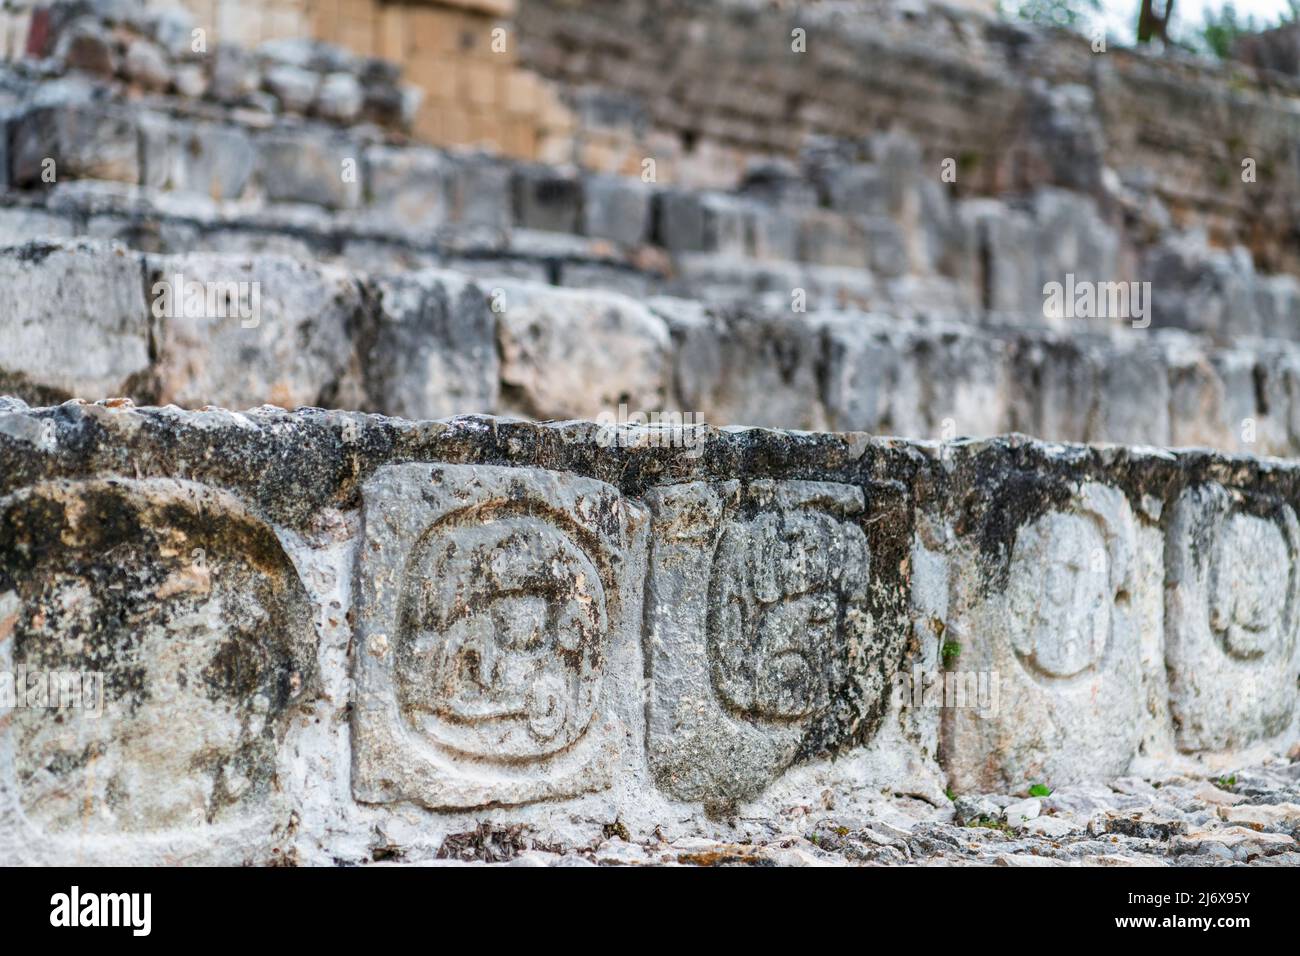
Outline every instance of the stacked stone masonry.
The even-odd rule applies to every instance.
[[[589,423],[538,425],[479,416],[426,424],[346,412],[144,409],[117,402],[30,408],[10,398],[0,416],[0,611],[7,671],[103,670],[102,713],[94,718],[33,707],[15,709],[0,731],[0,860],[260,861],[365,861],[395,845],[415,859],[480,823],[519,822],[572,845],[616,822],[643,838],[663,824],[678,838],[737,833],[737,822],[834,788],[842,809],[891,790],[948,806],[943,790],[1013,792],[1045,779],[1062,788],[1172,764],[1204,772],[1295,738],[1300,474],[1293,465],[1204,453],[1049,445],[1022,438],[943,443],[745,429],[605,428]],[[970,681],[970,706],[940,708],[906,681],[945,670]]]
[[[1148,149],[1125,134],[1129,76],[1180,105],[1171,76],[1184,76],[1272,149],[1293,132],[1286,82],[1224,93],[1222,74],[1123,53],[1091,74],[1053,38],[991,26],[971,11],[941,13],[961,42],[899,43],[891,5],[879,36],[816,34],[815,95],[795,73],[742,103],[730,75],[768,52],[750,4],[722,2],[666,22],[612,75],[645,4],[279,2],[266,4],[255,46],[191,47],[194,19],[165,5],[82,0],[23,11],[21,53],[0,64],[0,503],[0,673],[100,673],[99,714],[20,705],[0,721],[0,862],[349,863],[515,853],[598,847],[597,862],[825,861],[823,842],[860,861],[1169,861],[1300,861],[1300,761],[1282,758],[1300,734],[1296,600],[1300,577],[1300,434],[1300,293],[1278,212],[1296,192],[1281,173],[1251,210],[1201,187],[1222,152],[1168,149],[1185,134],[1177,108],[1151,134],[1188,167],[1157,190],[1138,188]],[[474,91],[484,27],[519,30],[503,67],[542,118],[516,149],[441,148],[482,138],[428,117],[512,113]],[[1088,320],[1046,299],[1051,282],[1121,291],[1148,281],[1131,314]],[[644,57],[681,41],[664,66],[672,96],[645,103]],[[876,111],[966,90],[910,127]],[[440,89],[423,43],[447,45],[455,79]],[[939,180],[936,142],[960,144],[957,183]],[[792,12],[824,28],[839,22],[826,4]],[[642,177],[643,139],[664,160],[661,177]],[[817,813],[804,832],[799,850],[770,842]],[[1031,809],[1016,798],[1038,784],[1055,794]],[[798,130],[762,119],[775,102]]]
[[[178,52],[151,86],[124,66],[135,43],[166,52],[168,17],[95,30],[80,3],[48,17],[47,58],[17,62],[1,73],[7,194],[1,212],[16,334],[5,339],[0,368],[9,390],[35,402],[114,394],[184,405],[329,404],[421,418],[482,411],[550,418],[678,409],[714,423],[870,431],[940,438],[1022,431],[1052,439],[1208,447],[1289,455],[1297,442],[1295,348],[1300,289],[1292,276],[1258,274],[1246,250],[1216,250],[1197,232],[1167,228],[1139,255],[1088,195],[1045,186],[1022,200],[964,199],[921,171],[917,143],[893,132],[851,149],[814,154],[801,167],[761,166],[734,191],[696,190],[413,144],[403,131],[412,97],[392,70],[321,44],[274,42],[252,55],[219,45],[210,59]],[[227,317],[210,338],[182,315],[156,315],[156,282],[185,276],[194,281],[257,283],[268,310],[253,330]],[[1043,305],[1048,281],[1123,285],[1129,275],[1152,275],[1142,320],[1078,319]],[[68,324],[121,322],[104,355],[70,335],[48,335],[51,302]],[[65,279],[64,269],[106,286],[117,316],[105,319],[92,295],[51,297]],[[50,237],[116,241],[134,251],[83,249],[52,255]],[[279,70],[310,76],[311,98],[270,80]],[[330,82],[358,95],[324,106]],[[101,57],[88,56],[77,37],[99,37]],[[248,356],[239,374],[208,363]],[[314,345],[289,360],[287,350],[302,337]],[[136,295],[135,265],[151,279]],[[434,317],[426,305],[456,301]]]

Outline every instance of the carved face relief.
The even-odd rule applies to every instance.
[[[1111,623],[1110,562],[1102,532],[1093,518],[1081,514],[1053,513],[1041,517],[1019,533],[1015,545],[1010,572],[1008,625],[1013,648],[1026,668],[1051,678],[1070,678],[1097,664],[1104,654]]]
[[[511,516],[480,524],[455,525],[436,530],[415,549],[407,569],[403,620],[395,671],[398,701],[410,725],[450,748],[481,757],[503,759],[540,756],[566,747],[582,735],[594,713],[600,684],[603,643],[608,624],[604,591],[595,565],[567,534],[551,523],[525,516]]]
[[[824,514],[798,511],[762,514],[724,527],[714,559],[707,626],[712,680],[716,692],[725,705],[752,719],[774,721],[798,720],[826,709],[843,663],[845,646],[863,646],[869,632],[866,597],[869,563],[868,545],[861,529]]]
[[[1224,521],[1213,558],[1209,604],[1210,626],[1229,655],[1245,660],[1261,657],[1272,648],[1290,644],[1294,637],[1288,604],[1291,571],[1289,549],[1281,531],[1275,523],[1259,517],[1238,513]]]
[[[1166,662],[1170,679],[1170,707],[1176,723],[1178,747],[1187,753],[1234,749],[1279,734],[1289,725],[1295,710],[1297,669],[1295,619],[1300,579],[1295,557],[1300,547],[1300,527],[1292,507],[1270,498],[1208,482],[1185,489],[1175,505],[1166,536],[1165,611]]]

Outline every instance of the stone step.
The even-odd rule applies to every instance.
[[[1295,455],[1300,447],[1300,345],[1254,338],[1229,349],[1180,330],[1128,330],[1084,336],[1034,328],[911,322],[880,314],[831,309],[806,313],[712,306],[685,299],[558,287],[512,276],[512,256],[479,259],[481,274],[438,267],[373,273],[276,254],[150,254],[91,240],[58,240],[0,249],[0,376],[4,389],[36,402],[116,396],[183,406],[321,405],[421,418],[487,411],[538,419],[584,418],[609,423],[675,411],[712,424],[861,431],[937,439],[1021,431],[1052,440],[1209,447],[1267,455]]]
[[[876,309],[954,320],[1025,322],[1068,329],[1128,321],[1201,331],[1229,344],[1242,334],[1282,338],[1300,336],[1300,286],[1292,276],[1259,275],[1245,249],[1214,250],[1200,233],[1183,234],[1159,218],[1143,227],[1154,236],[1133,247],[1114,225],[1119,218],[1146,215],[1119,193],[1102,205],[1084,194],[1052,188],[1004,199],[956,198],[947,185],[922,172],[918,144],[895,132],[875,137],[864,147],[811,154],[803,167],[776,164],[755,168],[736,192],[702,190],[414,146],[405,134],[407,91],[400,86],[394,67],[315,43],[276,43],[254,52],[221,46],[218,55],[195,57],[154,17],[112,26],[135,37],[123,50],[149,49],[133,58],[90,29],[86,7],[73,4],[53,26],[44,60],[13,63],[0,72],[0,122],[13,149],[0,159],[0,179],[21,193],[80,180],[115,181],[193,200],[235,204],[232,215],[253,224],[304,220],[328,234],[368,232],[386,237],[371,254],[427,246],[447,226],[581,236],[635,267],[629,270],[571,265],[568,284],[601,285],[622,291],[668,293],[713,301],[760,298]],[[248,228],[225,229],[217,236],[173,232],[155,241],[182,244],[250,239]],[[1045,291],[1051,282],[1090,291],[1055,301]],[[7,216],[8,222],[31,227],[35,218]],[[303,243],[293,236],[277,242],[294,249]]]
[[[984,442],[909,442],[849,434],[521,423],[481,416],[425,423],[330,411],[142,409],[120,402],[36,408],[3,398],[0,412],[0,653],[27,693],[0,726],[0,862],[349,862],[432,855],[448,836],[479,827],[525,827],[563,845],[591,845],[615,824],[638,839],[736,836],[739,823],[833,800],[847,814],[893,791],[946,807],[945,786],[960,794],[1101,782],[1154,766],[1206,769],[1295,740],[1300,465],[1198,452],[1046,444],[1015,436]]]

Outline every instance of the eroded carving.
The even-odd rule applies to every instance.
[[[78,713],[21,707],[11,712],[17,790],[24,815],[47,834],[158,832],[231,821],[275,798],[275,751],[288,711],[311,686],[316,665],[311,607],[295,569],[271,530],[226,493],[186,481],[153,480],[55,481],[34,486],[0,501],[0,618],[0,633],[12,631],[6,666],[38,671],[89,671],[103,674],[103,714],[96,720]]]
[[[1210,568],[1209,623],[1215,634],[1219,636],[1225,652],[1241,660],[1258,660],[1274,648],[1287,649],[1294,641],[1294,617],[1292,553],[1284,534],[1285,518],[1282,525],[1263,518],[1239,513],[1231,516],[1221,525]]]
[[[943,712],[944,760],[951,779],[959,790],[1017,789],[1043,779],[1064,782],[1106,778],[1124,773],[1137,749],[1141,705],[1141,633],[1155,622],[1161,587],[1155,561],[1144,562],[1136,522],[1125,496],[1116,489],[1085,482],[1065,506],[1035,517],[1017,530],[1001,590],[984,584],[997,557],[982,550],[977,535],[963,540],[953,565],[947,633],[960,645],[959,670],[998,676],[998,711],[989,714],[972,708],[948,708]]]
[[[503,760],[542,756],[570,746],[584,732],[594,714],[600,687],[609,622],[601,575],[589,556],[555,523],[523,515],[486,515],[475,509],[471,525],[443,522],[416,545],[407,568],[395,671],[397,691],[404,715],[413,727],[453,749],[488,759]]]
[[[810,511],[770,512],[726,525],[719,538],[710,579],[708,633],[712,682],[719,699],[739,714],[760,720],[794,720],[825,711],[833,688],[843,681],[845,646],[863,644],[868,638],[867,584],[871,559],[862,529],[827,515]]]
[[[1098,665],[1103,658],[1113,622],[1112,607],[1127,585],[1127,569],[1115,563],[1125,559],[1107,547],[1105,526],[1095,513],[1073,513],[1054,512],[1037,519],[1019,532],[1013,549],[1007,594],[1009,639],[1023,667],[1045,678],[1068,679]]]
[[[635,592],[628,574],[628,552],[645,523],[615,489],[601,482],[532,469],[449,465],[400,465],[381,469],[364,488],[365,545],[360,552],[357,578],[361,653],[358,658],[359,701],[355,713],[354,793],[366,801],[411,800],[436,808],[470,807],[568,796],[608,785],[620,747],[612,700],[604,681],[614,645],[632,641],[624,599]]]
[[[1297,663],[1296,602],[1300,579],[1295,563],[1300,533],[1292,507],[1262,496],[1235,493],[1216,484],[1190,487],[1175,505],[1166,542],[1166,641],[1171,700],[1179,748],[1189,751],[1216,750],[1243,745],[1282,732],[1294,712]]]
[[[646,497],[655,517],[645,642],[650,671],[648,754],[657,785],[677,797],[700,801],[717,812],[757,795],[795,760],[867,739],[877,727],[905,637],[906,581],[873,575],[875,555],[866,532],[870,503],[860,487],[822,482],[760,481],[744,485],[732,482],[686,484],[656,489]],[[906,548],[908,512],[905,501],[884,495],[870,505],[901,523],[893,539]],[[903,566],[891,553],[887,569]]]

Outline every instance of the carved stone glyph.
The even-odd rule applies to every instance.
[[[951,614],[946,637],[960,649],[951,668],[997,681],[996,709],[986,709],[971,702],[944,710],[944,760],[957,790],[1019,788],[1047,780],[1056,785],[1083,779],[1102,779],[1124,773],[1137,748],[1141,679],[1139,635],[1134,603],[1159,593],[1159,581],[1146,578],[1137,559],[1138,538],[1131,508],[1121,491],[1086,482],[1066,507],[1037,516],[1016,531],[1004,576],[986,574],[987,555],[967,547],[952,579]]]
[[[14,776],[0,784],[15,799],[19,814],[38,839],[189,831],[198,836],[206,826],[232,824],[277,804],[277,750],[293,707],[311,691],[317,666],[311,605],[293,565],[270,528],[227,493],[183,480],[43,481],[0,500],[0,636],[0,672],[23,673],[29,692],[49,673],[83,674],[83,692],[99,681],[102,711],[83,693],[79,707],[56,709],[30,699],[0,720],[0,744],[9,753],[0,761]]]
[[[873,603],[873,557],[864,528],[868,506],[861,488],[843,484],[791,481],[696,483],[656,489],[647,496],[654,520],[646,635],[649,682],[648,748],[651,772],[660,788],[679,798],[700,801],[719,811],[756,795],[800,756],[828,749],[875,727],[905,629]]]
[[[1263,496],[1235,493],[1215,484],[1190,487],[1179,499],[1172,514],[1166,545],[1166,643],[1172,705],[1178,748],[1189,751],[1215,750],[1241,745],[1279,733],[1287,727],[1295,708],[1297,671],[1296,611],[1300,572],[1295,564],[1300,533],[1293,508]]]
[[[597,481],[533,469],[448,465],[396,465],[381,470],[364,487],[364,536],[358,561],[357,698],[353,786],[358,799],[370,802],[407,800],[436,808],[472,807],[570,796],[609,785],[623,734],[609,687],[609,668],[620,647],[632,643],[637,588],[630,577],[629,551],[642,523],[616,489]]]

